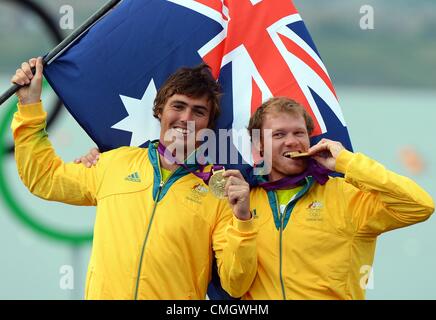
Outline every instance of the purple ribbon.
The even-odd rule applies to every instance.
[[[296,175],[285,177],[276,181],[259,183],[259,185],[266,190],[269,191],[286,188],[293,188],[299,186],[306,177],[311,176],[320,184],[323,185],[327,182],[329,178],[328,175],[333,172],[326,168],[313,159],[309,158],[307,168],[303,173]]]
[[[198,177],[204,181],[207,186],[213,173],[212,171],[225,169],[224,168],[223,166],[214,165],[212,166],[212,170],[209,172],[203,172],[206,166],[202,164],[198,164],[199,166],[200,171],[193,170],[190,168],[183,162],[178,161],[166,147],[159,141],[157,149],[159,154],[161,155],[168,160],[184,168],[184,169]]]

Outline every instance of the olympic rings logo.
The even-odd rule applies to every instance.
[[[14,146],[6,146],[0,143],[0,193],[6,206],[15,217],[27,227],[39,234],[61,242],[78,245],[92,241],[92,232],[71,232],[59,229],[45,224],[33,215],[29,214],[15,197],[8,184],[5,173],[6,171],[5,165],[7,157],[13,154]],[[47,27],[56,44],[62,41],[63,38],[56,24],[43,7],[29,0],[14,1],[10,0],[5,0],[11,2],[12,4],[20,6],[22,9],[30,11],[38,15],[43,22]],[[16,109],[17,101],[15,97],[6,107],[6,112],[4,117],[0,121],[0,141],[5,141],[9,130],[9,126],[12,120],[13,115]],[[53,110],[48,118],[47,127],[51,126],[59,115],[62,109],[62,102],[57,98]],[[45,82],[43,88],[47,88],[47,83]]]

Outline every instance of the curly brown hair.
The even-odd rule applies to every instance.
[[[170,97],[176,94],[186,95],[191,98],[200,98],[206,96],[211,107],[209,118],[208,128],[213,128],[214,124],[220,113],[220,107],[219,102],[221,95],[220,85],[218,83],[213,77],[209,66],[205,64],[201,64],[193,68],[185,67],[179,69],[167,79],[158,92],[154,101],[153,112],[153,116],[158,119],[166,103]]]
[[[261,129],[266,114],[270,112],[284,112],[295,115],[296,114],[303,116],[306,124],[307,131],[309,136],[311,135],[314,129],[314,123],[312,118],[303,106],[294,100],[286,97],[273,97],[262,104],[255,112],[251,117],[249,122],[248,129],[250,137],[252,139],[252,129]]]

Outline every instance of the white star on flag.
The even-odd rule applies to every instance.
[[[157,93],[157,89],[152,78],[142,98],[138,99],[126,96],[120,95],[120,97],[128,114],[129,115],[110,128],[131,132],[132,134],[130,146],[140,146],[152,137],[158,137],[160,128],[159,123],[152,115],[152,110],[153,102]]]

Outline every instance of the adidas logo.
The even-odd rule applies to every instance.
[[[136,173],[133,173],[129,175],[125,178],[125,180],[133,182],[141,182],[141,180],[139,176],[138,172],[134,172]]]

